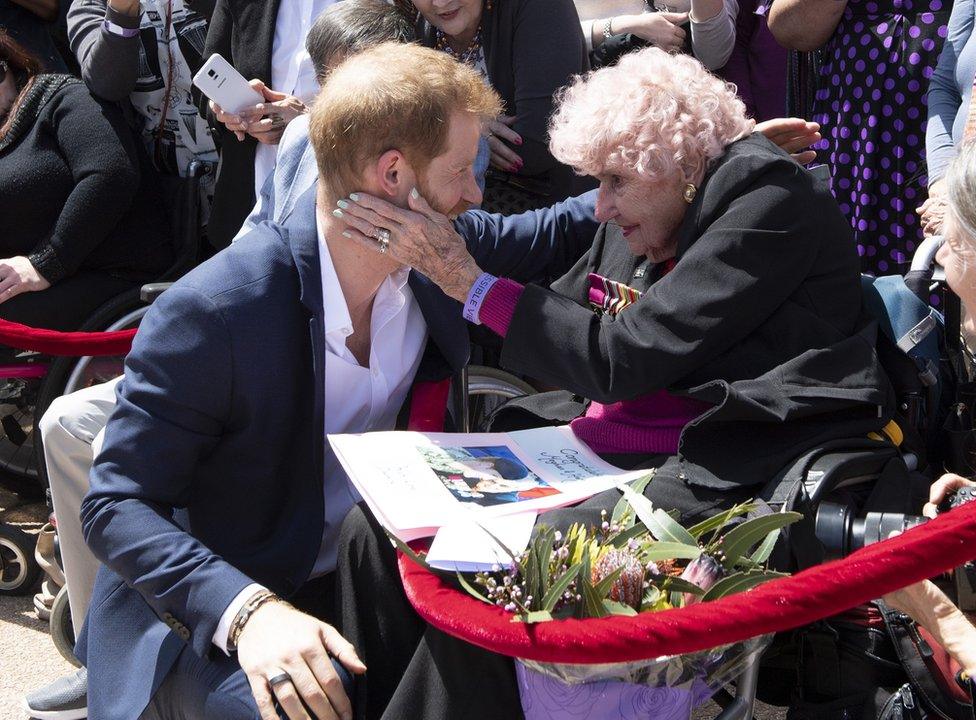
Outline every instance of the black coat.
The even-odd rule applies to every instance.
[[[258,78],[270,86],[273,43],[280,0],[217,0],[208,32],[203,57],[205,62],[213,53],[219,53],[248,80]],[[248,136],[241,142],[220,123],[216,121],[209,109],[207,98],[195,89],[194,93],[202,113],[208,118],[220,142],[221,162],[214,193],[214,200],[208,226],[208,237],[211,244],[219,249],[227,246],[239,230],[255,203],[254,182],[254,166],[257,141]]]
[[[678,455],[689,481],[712,487],[763,483],[805,450],[830,439],[859,437],[886,424],[893,409],[892,393],[874,350],[876,326],[862,311],[859,264],[849,226],[827,188],[759,134],[733,143],[706,176],[680,227],[675,269],[661,278],[631,253],[617,226],[601,226],[590,252],[549,290],[529,285],[521,296],[503,346],[502,365],[603,404],[633,399],[665,388],[715,405],[684,428]],[[616,317],[598,316],[588,307],[588,275],[591,271],[641,290],[643,297]]]

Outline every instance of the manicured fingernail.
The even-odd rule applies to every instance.
[[[350,239],[352,238],[352,234],[348,231],[344,231],[340,234],[345,237]]]
[[[521,146],[523,143],[523,141],[521,137],[517,137],[516,136],[515,141],[516,144]]]
[[[349,197],[352,201],[357,202],[359,201],[360,197],[358,193],[350,193]]]
[[[337,201],[337,206],[343,210],[348,208],[350,204],[346,201],[341,199]]]
[[[337,209],[333,211],[333,215],[337,218],[341,218],[343,217],[343,213],[341,210]]]
[[[414,187],[411,191],[411,196],[414,200],[419,199],[420,195],[416,187]]]

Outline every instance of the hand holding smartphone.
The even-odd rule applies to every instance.
[[[264,102],[264,98],[228,61],[218,54],[213,54],[193,77],[193,84],[201,90],[208,98],[221,107],[225,112],[236,114],[249,107]]]

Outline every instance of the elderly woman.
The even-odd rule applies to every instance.
[[[732,88],[706,72],[696,60],[650,48],[576,82],[562,97],[550,131],[554,157],[600,180],[594,214],[600,223],[588,253],[549,289],[504,278],[513,266],[498,254],[519,241],[485,231],[499,221],[471,212],[457,220],[471,254],[448,220],[434,213],[418,193],[411,202],[415,212],[399,210],[361,193],[339,203],[351,236],[416,268],[464,305],[467,319],[484,324],[503,337],[501,364],[567,391],[537,396],[509,416],[506,427],[568,421],[578,437],[619,467],[661,467],[645,492],[657,506],[677,510],[686,523],[750,496],[806,450],[832,439],[859,437],[886,424],[890,411],[888,387],[874,352],[874,326],[861,315],[859,269],[849,227],[828,190],[754,129]],[[418,621],[399,589],[391,547],[362,510],[354,509],[345,521],[339,556],[344,636],[355,644],[371,671],[356,706],[370,717],[516,718],[521,716],[510,662],[453,641]],[[530,256],[586,221],[565,214],[566,204],[508,220],[525,226]],[[546,522],[594,521],[620,497],[612,491],[569,511],[547,513]],[[470,691],[475,676],[482,687]]]

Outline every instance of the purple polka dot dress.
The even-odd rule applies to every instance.
[[[821,124],[824,140],[817,147],[831,169],[832,189],[842,210],[851,222],[864,272],[878,275],[905,273],[922,235],[916,209],[926,198],[925,138],[926,92],[946,36],[952,0],[850,0],[842,19],[826,47],[813,119]]]

